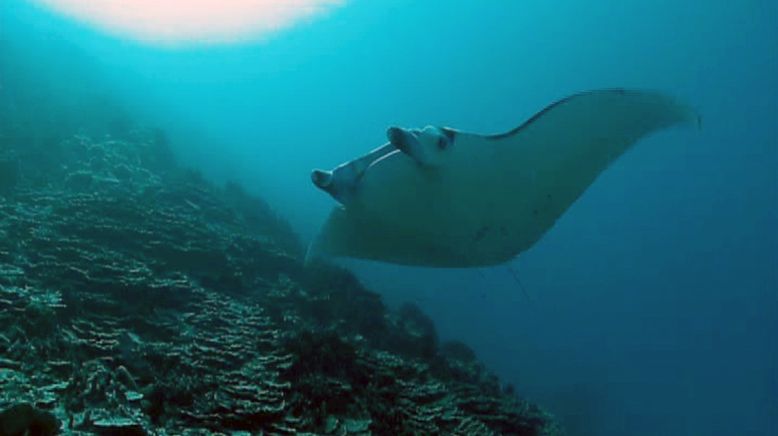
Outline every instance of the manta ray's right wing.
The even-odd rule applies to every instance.
[[[700,125],[700,118],[691,108],[662,93],[652,91],[607,89],[579,93],[553,103],[533,116],[519,127],[501,135],[484,136],[484,146],[495,150],[492,168],[500,168],[485,176],[494,178],[490,184],[497,189],[506,189],[498,196],[512,199],[503,210],[517,234],[523,235],[523,242],[516,245],[515,255],[532,246],[611,164],[641,139],[669,127],[685,124]],[[476,157],[463,157],[461,168],[467,170],[466,162]]]

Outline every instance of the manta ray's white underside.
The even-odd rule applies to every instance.
[[[641,138],[655,131],[678,124],[698,121],[697,116],[685,106],[659,93],[623,90],[603,90],[577,94],[550,105],[519,127],[505,134],[488,136],[455,131],[452,142],[437,165],[427,166],[400,150],[385,154],[369,164],[356,182],[352,197],[346,204],[335,207],[309,250],[309,256],[346,256],[401,264],[440,267],[472,267],[499,264],[510,260],[533,245],[610,164]]]

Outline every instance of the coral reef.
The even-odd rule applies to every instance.
[[[94,140],[80,135],[47,147],[0,145],[0,434],[52,434],[57,426],[72,434],[298,434],[511,434],[518,435],[557,434],[555,421],[539,408],[505,391],[463,343],[439,344],[433,324],[416,306],[408,305],[395,312],[386,309],[377,295],[363,288],[348,271],[326,265],[302,266],[302,248],[289,226],[264,203],[232,184],[219,189],[196,174],[176,166],[160,132],[136,130],[125,138]]]

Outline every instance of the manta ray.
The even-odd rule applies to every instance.
[[[551,104],[514,129],[501,134],[485,135],[465,132],[446,127],[429,126],[421,129],[388,128],[388,143],[329,171],[313,170],[312,182],[338,201],[309,249],[308,260],[326,256],[359,258],[406,265],[437,267],[476,267],[503,264],[533,246],[609,165],[640,139],[656,131],[676,125],[699,122],[699,118],[690,108],[659,92],[619,89],[609,89],[578,93]]]

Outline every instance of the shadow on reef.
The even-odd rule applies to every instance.
[[[135,130],[122,139],[97,140],[75,135],[46,149],[8,142],[0,143],[0,412],[0,435],[55,433],[59,421],[63,432],[109,434],[209,434],[213,432],[352,434],[558,434],[558,427],[544,411],[503,389],[463,343],[439,344],[433,323],[416,307],[408,304],[395,312],[386,309],[378,295],[365,289],[347,270],[325,265],[302,266],[302,247],[287,223],[276,216],[268,205],[232,184],[219,189],[191,171],[177,167],[161,132]]]

